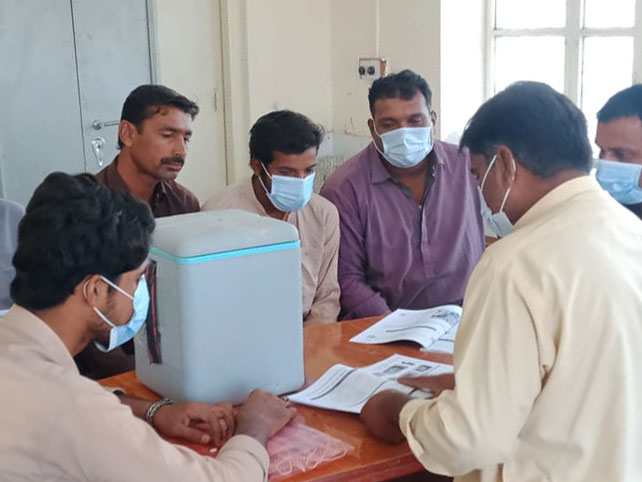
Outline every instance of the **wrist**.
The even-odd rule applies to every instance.
[[[168,405],[171,405],[175,403],[174,401],[168,398],[164,398],[152,403],[151,403],[145,411],[144,419],[152,426],[154,426],[154,421],[159,411],[164,407]]]
[[[237,426],[235,433],[235,435],[245,435],[253,438],[265,447],[267,444],[269,437],[268,431],[259,427],[244,424],[242,421]]]

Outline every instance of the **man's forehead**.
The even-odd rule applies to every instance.
[[[633,146],[637,146],[642,144],[642,120],[636,116],[623,117],[604,122],[599,122],[596,134],[596,143],[602,148],[611,148],[618,147],[623,148]]]
[[[402,115],[411,115],[420,113],[428,115],[430,112],[430,107],[427,103],[425,98],[419,90],[412,99],[404,99],[401,97],[393,97],[391,98],[385,97],[377,99],[374,104],[374,115],[379,118],[384,117]]]

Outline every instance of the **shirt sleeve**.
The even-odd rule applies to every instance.
[[[333,205],[329,205],[329,214],[324,224],[324,228],[327,234],[323,249],[319,275],[319,280],[318,284],[310,311],[305,320],[307,324],[315,324],[328,323],[336,321],[340,310],[340,290],[338,280],[338,258],[340,239],[339,217],[336,209]]]
[[[333,187],[329,188],[323,187],[320,193],[335,205],[339,213],[341,238],[340,239],[338,269],[338,278],[341,292],[340,299],[344,319],[349,319],[381,315],[390,310],[383,297],[368,284],[366,278],[366,271],[367,259],[364,236],[364,229],[357,209],[357,196],[352,186],[344,185],[340,194],[339,189]]]
[[[532,290],[525,294],[524,280],[518,279],[517,273],[500,272],[483,258],[471,276],[464,302],[464,310],[455,344],[454,363],[456,385],[454,390],[445,391],[436,399],[429,401],[410,401],[400,413],[400,426],[414,454],[427,469],[438,473],[459,476],[475,470],[500,464],[507,459],[530,413],[533,403],[540,392],[542,383],[535,326],[527,303],[537,294]]]
[[[221,448],[216,459],[200,455],[188,448],[174,445],[161,439],[151,426],[133,416],[130,409],[104,390],[74,398],[63,417],[58,418],[57,427],[52,438],[50,454],[57,459],[52,462],[67,469],[70,480],[116,480],[126,482],[136,482],[144,480],[163,481],[189,480],[190,482],[267,481],[269,457],[265,448],[257,441],[250,437],[242,435],[233,437]]]

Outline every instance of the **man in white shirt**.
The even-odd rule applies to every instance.
[[[386,391],[372,398],[362,411],[362,419],[375,434],[392,442],[406,437],[413,453],[429,471],[455,476],[457,481],[642,481],[642,370],[642,324],[642,224],[634,215],[615,201],[589,175],[592,155],[583,114],[564,96],[542,83],[519,82],[494,96],[475,113],[463,135],[461,145],[471,151],[472,170],[479,181],[489,214],[515,230],[488,248],[473,272],[465,294],[462,318],[454,350],[455,388],[431,400],[409,400],[400,392]]]
[[[0,414],[0,481],[90,480],[117,481],[267,481],[268,468],[267,439],[292,419],[295,413],[278,397],[259,391],[253,392],[234,420],[229,407],[204,404],[168,405],[166,400],[156,403],[131,398],[122,403],[117,396],[79,373],[72,357],[92,342],[107,352],[132,338],[146,318],[149,298],[144,277],[154,221],[148,206],[129,195],[110,190],[87,174],[75,176],[54,172],[36,189],[22,221],[14,263],[17,274],[10,288],[15,304],[0,323],[0,377],[3,392]],[[206,444],[228,439],[215,460],[160,439],[153,426],[168,435],[186,436]]]

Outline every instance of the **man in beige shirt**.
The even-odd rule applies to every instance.
[[[340,309],[339,298],[340,292],[337,275],[339,240],[339,219],[337,210],[330,202],[313,192],[317,152],[323,136],[322,130],[303,115],[285,110],[272,112],[263,116],[255,123],[250,132],[250,165],[254,173],[251,179],[241,184],[228,187],[214,194],[203,206],[202,210],[241,209],[288,222],[298,228],[302,253],[302,272],[303,318],[306,325],[336,321]]]
[[[565,97],[544,84],[527,82],[514,84],[484,104],[473,117],[462,137],[462,145],[471,149],[472,170],[480,181],[489,214],[508,226],[514,224],[514,231],[488,248],[471,276],[464,299],[463,314],[455,345],[454,364],[456,386],[432,400],[410,401],[399,392],[389,391],[373,397],[362,410],[362,418],[374,433],[391,442],[406,437],[412,451],[429,471],[455,476],[457,481],[642,481],[642,370],[642,326],[642,222],[608,195],[588,174],[593,162],[583,114]]]
[[[149,298],[144,278],[154,221],[148,206],[128,194],[117,193],[99,184],[91,175],[52,174],[37,188],[23,218],[14,261],[16,276],[10,288],[15,304],[0,322],[0,378],[3,391],[0,414],[0,481],[25,481],[267,481],[269,458],[265,448],[268,438],[285,425],[295,414],[281,399],[258,390],[252,393],[234,420],[230,407],[218,407],[205,404],[184,404],[173,421],[184,427],[179,431],[170,424],[175,405],[130,398],[128,407],[112,393],[79,373],[72,357],[90,343],[108,351],[132,338],[146,317]],[[201,456],[191,450],[163,441],[153,428],[170,435],[202,434],[201,443],[218,442],[228,438],[215,459]],[[148,423],[133,415],[144,416]]]

